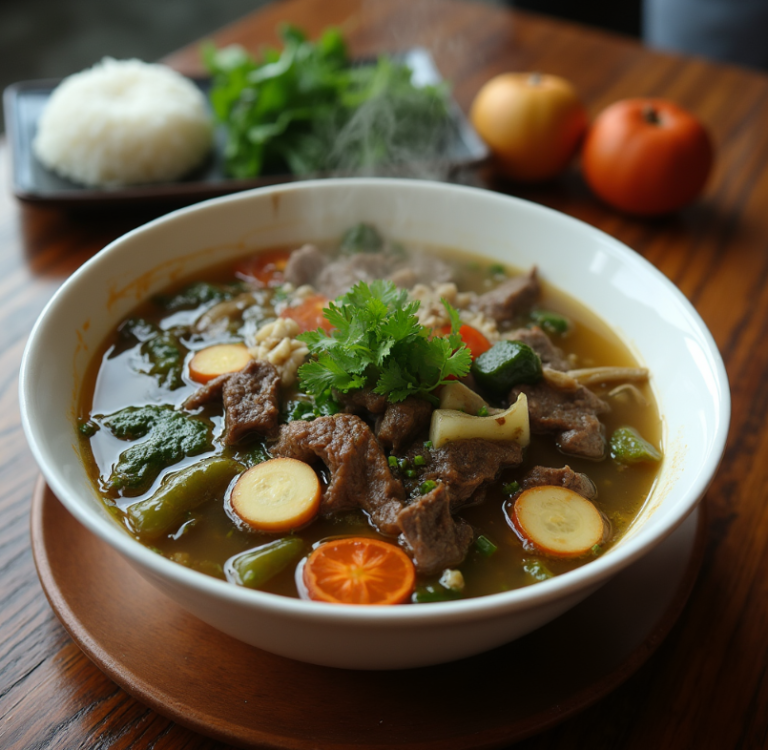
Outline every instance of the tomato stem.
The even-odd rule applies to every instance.
[[[659,116],[658,110],[652,105],[648,104],[643,108],[642,113],[643,119],[648,123],[654,125],[661,125],[661,119]]]

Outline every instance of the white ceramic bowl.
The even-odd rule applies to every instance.
[[[473,655],[516,639],[563,613],[668,536],[696,506],[714,475],[724,448],[730,415],[729,391],[722,359],[702,320],[675,286],[632,250],[586,224],[540,206],[483,190],[420,181],[363,179],[315,181],[258,189],[185,208],[142,226],[110,244],[68,279],[42,313],[29,339],[21,370],[20,391],[23,425],[37,462],[51,489],[79,521],[125,556],[141,574],[194,615],[231,636],[271,652],[304,661],[343,668],[382,669],[424,666]],[[352,222],[372,221],[400,240],[422,242],[477,252],[524,269],[536,263],[544,277],[585,304],[614,327],[652,374],[652,384],[663,418],[664,461],[649,502],[622,542],[607,554],[570,573],[527,588],[464,601],[384,608],[349,607],[296,600],[237,587],[170,562],[135,541],[105,512],[79,457],[75,435],[75,403],[85,366],[101,341],[138,302],[181,276],[259,248],[337,238]]]

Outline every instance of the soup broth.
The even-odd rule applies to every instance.
[[[211,456],[227,456],[237,461],[242,471],[270,458],[273,437],[258,435],[224,445],[225,407],[215,397],[196,409],[185,409],[185,402],[202,387],[190,375],[190,360],[196,352],[219,343],[253,342],[259,330],[317,293],[311,284],[292,284],[284,278],[283,265],[293,248],[280,248],[190,278],[141,305],[104,344],[88,373],[81,395],[80,420],[82,455],[107,507],[130,534],[168,559],[215,577],[227,579],[227,560],[279,538],[299,536],[304,542],[304,553],[257,587],[284,596],[305,596],[300,570],[308,552],[326,540],[342,537],[371,537],[398,545],[397,535],[381,533],[364,509],[318,514],[309,522],[284,534],[253,530],[232,511],[228,487],[206,501],[186,509],[172,529],[149,540],[136,532],[127,509],[153,496],[168,477]],[[606,552],[621,537],[648,497],[658,470],[658,456],[634,462],[612,457],[609,442],[601,460],[562,452],[554,435],[533,432],[519,465],[502,469],[483,484],[482,503],[468,503],[455,513],[473,529],[473,540],[462,560],[447,569],[459,572],[459,585],[447,584],[445,570],[418,571],[412,602],[480,596],[526,586],[567,572]],[[592,500],[604,522],[605,534],[586,554],[571,557],[547,554],[525,537],[511,521],[514,503],[533,467],[567,467],[591,480],[597,492]],[[541,291],[531,310],[498,323],[496,337],[523,327],[542,326],[570,365],[568,373],[605,366],[637,370],[638,366],[626,344],[585,306],[546,283],[546,269],[541,269]],[[174,413],[191,413],[209,425],[209,445],[170,461],[149,484],[134,489],[114,484],[115,469],[127,448],[141,441],[133,434],[116,436],[109,418],[124,409],[166,405]],[[606,439],[628,425],[649,444],[652,453],[661,446],[661,421],[647,377],[638,377],[629,384],[612,378],[588,387],[611,408],[599,417]],[[440,248],[404,249],[393,243],[389,251],[418,259],[412,265],[447,267],[459,290],[475,299],[522,273],[492,261]],[[308,413],[300,379],[280,386],[280,424],[296,418],[321,419],[324,415]],[[408,450],[384,450],[394,477],[406,482],[406,506],[418,500],[421,467],[411,462],[406,470],[396,464]],[[321,461],[313,463],[324,493],[332,480],[330,468]],[[540,314],[542,310],[568,325],[563,332]],[[337,257],[338,247],[319,247],[330,258]],[[429,436],[425,431],[412,442],[422,445]],[[496,399],[490,407],[505,408],[505,399]],[[373,427],[376,421],[365,413],[361,418]],[[415,455],[429,455],[429,445]]]

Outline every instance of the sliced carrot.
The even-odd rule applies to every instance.
[[[560,486],[538,486],[527,489],[518,496],[510,515],[510,520],[520,536],[542,553],[556,557],[578,557],[586,554],[603,541],[605,530],[603,519],[595,505],[574,491]]]
[[[333,540],[320,545],[310,555],[306,561],[303,572],[303,578],[309,597],[314,600],[334,603],[366,605],[389,605],[403,603],[409,599],[415,585],[415,570],[411,559],[399,547],[373,538],[353,537]]]
[[[245,344],[239,343],[233,344],[220,344],[207,347],[196,352],[189,362],[189,376],[198,383],[205,383],[222,374],[240,371],[252,358]]]
[[[234,270],[238,276],[257,281],[266,286],[278,286],[284,282],[284,272],[292,251],[286,250],[274,250],[263,252],[241,261],[236,264]]]
[[[477,329],[466,324],[462,324],[458,330],[458,334],[462,339],[467,348],[468,348],[473,359],[491,348],[491,344],[487,337]],[[447,325],[437,329],[437,334],[441,336],[447,336],[451,331],[451,326]]]
[[[316,330],[319,327],[329,332],[332,328],[331,324],[323,315],[323,311],[329,301],[327,297],[318,294],[306,298],[301,304],[285,308],[280,314],[281,317],[292,319],[298,324],[301,332]]]
[[[321,486],[315,471],[306,463],[290,458],[275,458],[256,465],[245,471],[237,480],[229,496],[230,507],[236,516],[253,529],[270,532],[284,532],[299,528],[314,518],[319,508],[321,493]]]

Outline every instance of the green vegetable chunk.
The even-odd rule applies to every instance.
[[[360,282],[335,302],[330,302],[324,315],[334,327],[330,334],[322,329],[301,334],[298,339],[308,345],[312,360],[299,368],[298,373],[302,388],[306,393],[322,395],[331,388],[344,393],[370,386],[378,394],[387,395],[389,402],[399,402],[410,396],[425,398],[437,405],[438,400],[432,391],[451,377],[462,378],[470,369],[471,355],[458,333],[456,323],[450,335],[431,337],[431,330],[421,325],[415,313],[419,305],[419,301],[409,301],[407,291],[399,289],[390,281],[377,280],[369,284]],[[448,313],[458,324],[458,316],[453,308],[444,301]]]
[[[139,441],[121,453],[107,482],[109,487],[134,496],[146,492],[162,470],[186,457],[198,454],[212,449],[210,424],[202,419],[174,410],[171,406],[148,405],[141,407],[128,407],[104,418],[101,423],[117,437],[124,440]]]
[[[611,457],[620,464],[633,464],[647,462],[659,462],[662,457],[660,452],[640,435],[633,427],[623,426],[616,430],[611,437],[610,442]]]
[[[512,387],[521,384],[534,384],[543,378],[541,360],[531,347],[519,341],[502,340],[496,343],[489,349],[474,360],[471,371],[479,385],[490,394],[501,399],[506,398]]]
[[[551,311],[541,310],[536,310],[531,312],[531,316],[532,321],[542,328],[545,332],[563,335],[569,331],[571,326],[570,321],[564,316]]]
[[[423,586],[418,587],[412,595],[411,600],[414,603],[430,603],[456,600],[461,598],[461,592],[446,587],[440,584],[428,584]]]
[[[239,554],[229,559],[225,565],[225,573],[228,580],[237,584],[251,588],[258,588],[301,556],[304,550],[305,544],[300,537],[291,536],[279,539]]]
[[[242,470],[242,465],[231,459],[220,457],[209,457],[191,466],[174,473],[165,478],[158,490],[149,497],[127,507],[126,516],[133,531],[141,538],[147,540],[155,539],[177,528],[183,521],[187,513],[207,501],[222,495],[232,478]]]
[[[343,252],[349,253],[368,252],[376,252],[381,250],[384,244],[382,236],[374,226],[365,223],[361,223],[351,227],[345,233],[341,241],[340,248]]]
[[[487,557],[491,556],[497,551],[498,547],[485,536],[480,534],[475,541],[475,547],[481,554]]]

